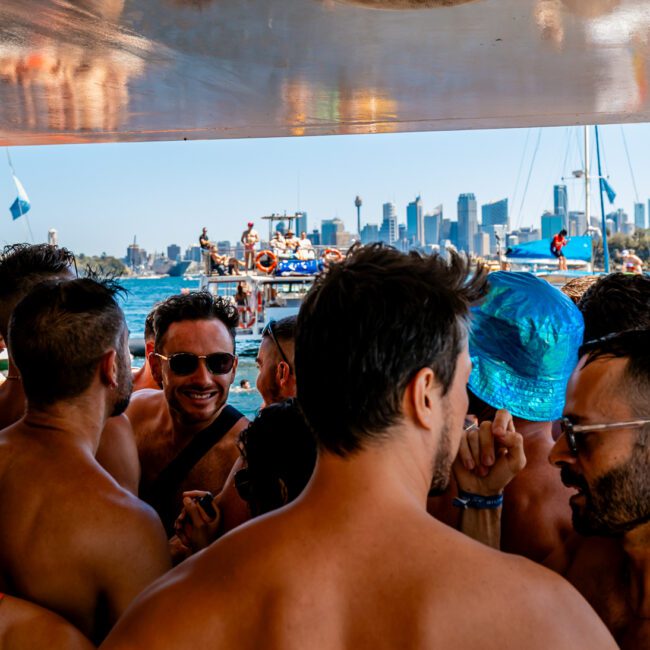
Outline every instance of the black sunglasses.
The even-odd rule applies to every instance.
[[[575,434],[598,431],[635,428],[639,428],[650,423],[650,419],[644,419],[631,421],[600,424],[576,425],[568,417],[563,417],[560,421],[560,427],[561,433],[565,436],[570,453],[574,456],[577,456],[579,452],[579,439]]]
[[[204,359],[208,369],[212,374],[219,375],[226,374],[232,370],[236,358],[233,354],[221,352],[214,353],[207,355],[198,355],[191,353],[182,352],[173,354],[168,357],[158,353],[155,353],[158,357],[168,362],[170,370],[175,374],[181,376],[189,375],[195,372],[199,365],[199,360]]]
[[[289,367],[291,370],[291,365],[283,350],[278,341],[273,329],[273,325],[275,324],[276,320],[270,320],[263,329],[262,333],[262,337],[268,335],[274,344],[277,348],[280,354],[282,359]]]

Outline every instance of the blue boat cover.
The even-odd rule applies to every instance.
[[[304,261],[300,260],[281,260],[278,264],[275,270],[275,276],[292,275],[314,275],[320,272],[323,267],[323,263],[319,260],[308,260]]]
[[[517,245],[513,247],[507,255],[508,258],[515,259],[543,259],[553,260],[557,259],[550,253],[551,239],[543,239]],[[578,236],[569,238],[568,244],[564,247],[563,252],[567,259],[587,261],[591,261],[592,253],[592,238],[589,236]]]

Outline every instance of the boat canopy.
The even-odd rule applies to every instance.
[[[520,244],[511,248],[507,254],[508,258],[514,260],[522,259],[531,260],[551,260],[555,262],[558,260],[550,253],[551,239],[542,239],[534,241]],[[577,236],[569,239],[568,243],[563,249],[564,254],[567,259],[590,262],[592,258],[592,238],[589,236]]]
[[[0,4],[0,145],[170,140],[369,133],[650,121],[649,75],[650,45],[650,3],[643,0],[131,0],[3,0]]]

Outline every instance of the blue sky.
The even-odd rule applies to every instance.
[[[165,250],[170,242],[185,246],[196,241],[201,227],[207,225],[212,240],[237,239],[249,219],[265,234],[266,226],[258,218],[272,212],[307,210],[311,229],[327,218],[340,217],[351,231],[356,229],[355,195],[363,198],[362,223],[380,221],[383,202],[394,201],[401,221],[405,220],[406,204],[420,193],[427,212],[442,202],[445,216],[455,218],[458,193],[475,192],[478,204],[509,197],[511,226],[538,225],[544,208],[552,210],[552,186],[582,166],[582,128],[529,129],[187,142],[79,145],[10,148],[11,159],[32,203],[29,222],[35,241],[45,241],[49,227],[59,231],[59,243],[78,253],[123,255],[134,236],[149,252]],[[650,124],[601,127],[605,172],[618,195],[614,205],[633,213],[635,177],[639,200],[646,203],[650,195]],[[29,240],[28,229],[20,220],[13,223],[8,209],[16,195],[4,152],[0,161],[0,244]],[[584,208],[583,186],[575,180],[568,180],[569,210]],[[593,182],[592,209],[599,211],[597,183]],[[623,132],[627,143],[633,176],[625,152]]]

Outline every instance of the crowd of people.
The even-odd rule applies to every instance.
[[[650,277],[615,273],[559,290],[529,273],[489,272],[461,256],[406,254],[380,244],[357,248],[318,277],[296,316],[266,323],[256,359],[262,408],[252,422],[227,403],[238,367],[235,337],[239,314],[232,301],[202,291],[172,296],[154,306],[145,323],[146,363],[137,373],[130,369],[127,325],[117,299],[120,283],[96,277],[77,278],[74,256],[62,247],[20,244],[6,247],[0,256],[0,334],[9,346],[8,380],[0,387],[0,515],[6,533],[0,552],[0,642],[12,648],[251,648],[574,648],[639,650],[650,647],[650,382]]]

